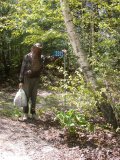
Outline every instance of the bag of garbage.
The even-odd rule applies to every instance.
[[[28,106],[27,105],[27,98],[25,93],[23,89],[21,87],[16,94],[14,100],[14,105],[20,107]]]

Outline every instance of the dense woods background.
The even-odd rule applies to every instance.
[[[23,55],[29,52],[32,45],[37,42],[43,42],[44,48],[42,53],[45,57],[45,67],[41,77],[41,84],[57,91],[56,87],[60,89],[57,90],[67,93],[65,99],[65,103],[64,107],[68,106],[72,107],[75,106],[75,109],[82,110],[81,112],[87,117],[91,117],[95,119],[100,116],[95,104],[102,101],[110,105],[110,109],[107,104],[107,113],[105,113],[105,108],[103,112],[108,121],[115,127],[119,125],[120,111],[119,91],[120,87],[119,75],[120,55],[120,37],[119,35],[120,29],[119,25],[120,21],[120,4],[119,0],[71,0],[67,1],[63,0],[18,0],[1,0],[0,5],[0,80],[1,84],[4,82],[9,82],[9,85],[18,84],[18,78]],[[79,40],[80,48],[85,56],[86,60],[89,65],[90,69],[99,89],[93,90],[90,83],[89,78],[81,64],[84,62],[79,61],[79,53],[77,56],[77,48],[75,51],[75,41],[69,38],[70,36],[69,32],[66,26],[67,20],[64,24],[65,16],[64,11],[66,11],[65,3],[69,10],[72,23],[74,26],[74,32]],[[60,51],[64,49],[68,50],[65,57],[54,59],[50,57],[55,50]],[[104,93],[108,98],[103,100],[103,97],[100,95]],[[111,122],[111,118],[117,122]]]

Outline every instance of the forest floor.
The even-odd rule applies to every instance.
[[[30,119],[25,122],[20,122],[15,118],[6,116],[7,112],[2,112],[7,108],[11,113],[11,108],[13,101],[14,96],[17,90],[12,88],[0,88],[0,146],[0,160],[120,160],[120,135],[112,130],[104,129],[99,127],[93,132],[84,132],[80,131],[77,135],[69,135],[65,130],[61,128],[58,122],[53,120],[52,113],[48,111],[44,115],[44,117],[42,117],[37,121]],[[41,99],[46,97],[50,95],[50,92],[43,91],[39,91],[38,97]]]

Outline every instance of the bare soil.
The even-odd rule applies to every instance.
[[[97,132],[93,134],[80,133],[76,136],[69,135],[63,130],[58,127],[56,121],[56,124],[47,120],[45,121],[40,120],[38,121],[29,120],[25,122],[14,121],[14,120],[6,118],[0,118],[0,160],[74,160],[110,160],[119,160],[120,158],[120,146],[119,135],[106,131],[106,132],[101,130],[95,131]]]

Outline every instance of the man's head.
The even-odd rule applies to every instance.
[[[43,49],[43,44],[41,43],[35,43],[32,48],[32,51],[35,53],[41,53],[42,47]]]
[[[41,43],[36,43],[32,46],[40,49],[44,48],[43,47],[43,44]]]

